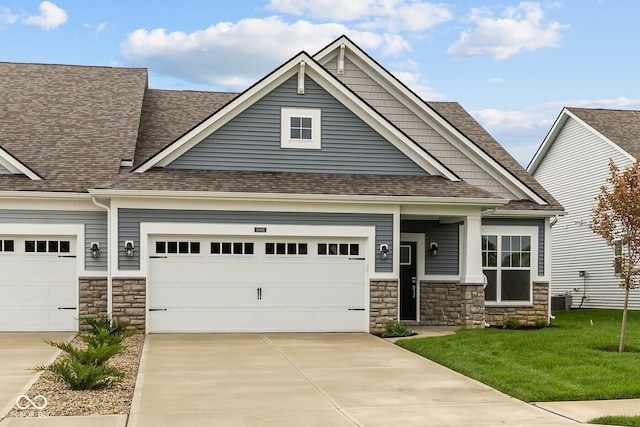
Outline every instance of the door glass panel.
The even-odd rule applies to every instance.
[[[410,265],[411,263],[411,247],[407,245],[404,245],[400,246],[400,264],[403,265]]]

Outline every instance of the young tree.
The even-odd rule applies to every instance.
[[[597,204],[593,209],[593,214],[590,228],[605,239],[608,245],[613,246],[617,245],[623,249],[616,252],[616,273],[620,279],[620,287],[625,288],[625,293],[619,349],[619,353],[624,351],[625,337],[628,309],[629,292],[640,284],[640,269],[638,265],[640,261],[640,156],[639,154],[634,163],[624,170],[620,170],[611,159],[609,165],[611,174],[607,181],[607,185],[601,187],[601,192],[596,198]]]

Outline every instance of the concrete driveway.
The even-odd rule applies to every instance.
[[[179,335],[148,335],[129,421],[128,427],[213,425],[220,426],[269,425],[276,426],[445,426],[562,426],[579,424],[517,400],[376,337],[364,334],[179,334]]]
[[[14,407],[17,396],[27,391],[38,375],[28,369],[34,366],[50,363],[58,354],[59,350],[43,342],[44,339],[56,341],[67,341],[74,337],[74,333],[0,333],[0,420]]]

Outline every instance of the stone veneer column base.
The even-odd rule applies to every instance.
[[[91,317],[96,318],[108,316],[108,303],[107,299],[108,293],[108,282],[106,277],[81,277],[78,279],[79,285],[79,297],[78,314],[79,318],[86,317]],[[81,321],[79,325],[79,330],[83,330]]]
[[[126,322],[139,331],[145,331],[146,317],[146,278],[112,278],[112,320]]]
[[[389,321],[398,319],[398,279],[383,280],[379,279],[372,279],[370,282],[370,333],[374,334],[381,333],[384,329],[384,325]]]
[[[420,281],[420,324],[431,326],[459,326],[469,328],[483,328],[485,313],[483,284],[462,284],[456,281]]]
[[[536,321],[540,318],[548,322],[549,306],[549,282],[533,282],[533,305],[521,306],[491,306],[486,308],[486,322],[493,326],[503,326],[505,321],[512,317],[518,318],[523,326],[534,326]]]

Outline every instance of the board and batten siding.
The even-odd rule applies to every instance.
[[[107,232],[107,213],[100,211],[72,211],[50,210],[0,210],[0,223],[23,224],[82,224],[85,228],[85,240],[84,244],[85,262],[85,270],[100,271],[107,269],[107,255],[108,251]],[[98,242],[100,246],[100,253],[104,255],[97,258],[91,258],[90,242]],[[82,246],[82,241],[77,243]]]
[[[392,272],[393,256],[383,260],[379,253],[379,246],[383,243],[387,244],[391,255],[393,255],[393,216],[392,214],[319,213],[273,212],[233,211],[177,210],[139,209],[118,209],[118,247],[123,249],[125,240],[133,240],[137,248],[140,244],[140,223],[145,222],[223,224],[243,224],[324,225],[355,226],[375,226],[376,241],[375,272]],[[135,251],[133,257],[127,257],[120,248],[118,265],[120,270],[136,270],[140,269],[139,251]]]
[[[305,94],[297,95],[297,79],[295,75],[265,96],[171,163],[167,168],[188,169],[257,171],[392,175],[427,175],[427,173],[312,80],[309,76],[305,76]],[[281,148],[281,107],[321,109],[321,149],[303,149]]]
[[[595,205],[595,197],[610,174],[608,163],[611,158],[618,166],[623,168],[631,164],[630,160],[616,149],[578,121],[569,117],[533,175],[567,211],[568,215],[560,217],[552,229],[551,295],[571,293],[574,309],[582,304],[582,308],[623,308],[624,290],[619,287],[619,279],[614,276],[614,251],[601,237],[592,232],[589,226],[592,216],[592,209]],[[640,292],[631,291],[629,305],[633,309],[640,309]],[[579,271],[586,271],[586,277],[580,277]]]
[[[478,165],[450,143],[439,133],[417,116],[394,96],[368,76],[364,71],[348,59],[345,59],[344,74],[337,75],[337,58],[324,65],[331,73],[393,123],[420,145],[465,181],[507,199],[512,199],[516,197]]]
[[[545,274],[545,246],[546,242],[545,229],[545,223],[544,219],[521,219],[499,218],[482,218],[482,226],[504,226],[504,234],[508,234],[510,225],[511,226],[515,227],[524,226],[538,227],[538,275],[541,276]],[[480,253],[481,248],[477,249]]]
[[[424,274],[429,275],[459,275],[460,248],[459,241],[459,224],[441,224],[437,221],[423,220],[403,220],[401,223],[401,233],[420,233],[425,235],[425,247],[422,252],[425,254],[425,269]],[[430,256],[429,245],[432,242],[437,242],[438,246],[437,256]]]

